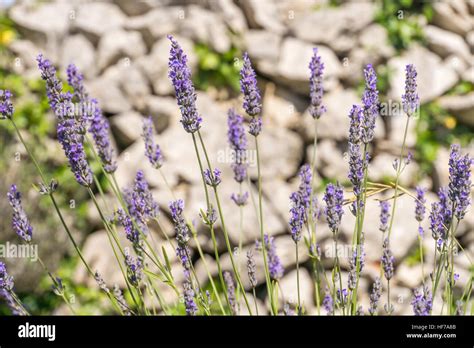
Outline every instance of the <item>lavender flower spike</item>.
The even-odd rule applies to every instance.
[[[372,315],[376,314],[379,300],[381,296],[381,282],[379,277],[378,276],[373,284],[372,291],[369,297],[370,297],[370,306],[368,312]]]
[[[0,88],[0,119],[9,119],[12,117],[14,110],[13,105],[11,101],[12,93],[8,90],[1,90]]]
[[[313,47],[313,55],[309,65],[310,73],[310,92],[311,104],[309,110],[309,112],[314,119],[319,119],[326,110],[325,106],[322,105],[323,87],[323,77],[324,65],[321,60],[321,56],[318,55],[318,49]]]
[[[384,233],[388,230],[388,220],[390,216],[390,203],[387,201],[380,201],[380,206],[381,210],[380,215],[380,225],[379,230]]]
[[[58,139],[62,146],[69,163],[71,169],[75,176],[77,182],[82,185],[87,187],[91,186],[93,181],[92,172],[89,166],[83,145],[83,134],[81,134],[81,126],[75,120],[72,104],[72,95],[69,93],[62,93],[62,83],[57,79],[55,68],[51,65],[50,61],[46,59],[40,54],[37,59],[42,79],[46,81],[47,94],[51,108],[55,113],[58,119],[57,133]]]
[[[195,302],[194,298],[195,294],[193,289],[192,286],[191,281],[187,275],[183,283],[184,301],[187,316],[193,316],[197,314],[198,308]]]
[[[235,110],[232,107],[228,112],[228,141],[234,153],[234,159],[232,164],[232,168],[234,172],[234,178],[238,183],[242,183],[247,177],[247,169],[246,156],[247,140],[243,124],[244,119],[241,115],[237,114]]]
[[[247,271],[249,280],[252,287],[253,288],[257,287],[256,270],[256,266],[255,261],[253,257],[253,252],[250,248],[247,252]]]
[[[13,277],[9,275],[7,271],[6,266],[3,262],[0,261],[0,290],[4,290],[8,291],[8,292],[12,290],[14,286]]]
[[[432,296],[429,289],[426,285],[423,289],[415,289],[413,298],[411,303],[413,307],[413,311],[416,316],[426,316],[430,315],[432,307]]]
[[[364,144],[368,144],[372,141],[374,137],[374,133],[376,118],[378,114],[379,101],[378,97],[378,93],[376,85],[377,81],[377,77],[374,69],[370,63],[364,70],[365,82],[366,86],[362,97],[363,109],[362,132],[362,140]]]
[[[92,136],[100,159],[103,165],[104,169],[108,174],[116,171],[117,167],[115,159],[115,152],[111,144],[109,132],[110,128],[109,121],[104,116],[97,100],[93,98],[90,98],[83,84],[83,77],[74,64],[70,64],[67,69],[68,82],[74,89],[73,99],[77,101],[80,105],[81,115],[77,121],[79,128],[79,133],[83,134],[85,131],[87,122],[90,123],[88,131]]]
[[[424,205],[426,202],[425,194],[426,190],[419,186],[416,187],[417,198],[415,202],[415,217],[418,222],[424,221],[423,220],[425,216],[426,210],[426,209]]]
[[[21,201],[21,193],[17,189],[16,185],[12,185],[9,192],[7,193],[8,199],[10,204],[13,209],[12,226],[14,230],[20,238],[24,241],[28,243],[31,241],[32,237],[33,229],[23,208]]]
[[[472,183],[471,180],[471,167],[474,163],[474,159],[470,158],[468,154],[464,156],[461,155],[459,145],[452,145],[449,162],[449,177],[448,194],[449,198],[454,204],[454,214],[459,221],[464,218],[467,209],[471,202],[470,195]]]
[[[145,145],[145,153],[149,161],[155,169],[159,169],[163,164],[163,156],[161,152],[160,145],[156,144],[153,138],[154,134],[154,129],[152,117],[149,116],[144,119],[143,124],[142,131],[143,129],[142,135]]]
[[[312,190],[311,185],[312,173],[309,165],[305,164],[300,169],[299,174],[301,181],[298,191],[294,192],[290,195],[290,203],[291,201],[289,222],[292,238],[296,244],[301,238],[301,232],[305,222],[307,221],[308,212],[310,205],[310,199]]]
[[[181,122],[186,132],[190,133],[194,133],[200,129],[202,120],[201,116],[198,113],[196,106],[196,94],[194,86],[191,80],[191,72],[187,64],[187,57],[178,43],[170,34],[168,38],[171,42],[171,47],[169,61],[169,73],[168,75],[174,87],[178,106],[180,109],[182,117]]]
[[[389,242],[388,238],[385,238],[383,244],[383,252],[381,260],[381,263],[384,271],[384,275],[387,280],[389,280],[393,277],[394,273],[394,257],[389,247]]]
[[[247,114],[253,117],[260,115],[262,105],[261,104],[261,99],[260,92],[257,85],[257,81],[255,72],[252,66],[247,52],[245,52],[243,56],[243,64],[242,68],[240,72],[241,79],[240,80],[241,91],[244,97],[243,107]]]
[[[215,168],[211,174],[211,171],[209,169],[205,169],[203,173],[206,184],[212,187],[216,187],[220,184],[221,180],[220,174],[221,176],[221,171],[217,168]]]
[[[342,218],[343,212],[343,207],[342,209],[343,201],[343,191],[342,187],[338,184],[335,185],[331,183],[327,185],[325,194],[323,199],[326,203],[326,208],[325,212],[327,219],[329,227],[333,233],[337,233]]]
[[[235,285],[233,277],[230,272],[226,271],[222,273],[224,274],[223,275],[227,289],[227,293],[229,302],[231,309],[233,315],[236,315],[238,311],[237,308],[237,303],[235,293]]]
[[[128,248],[124,248],[125,256],[125,264],[127,267],[127,275],[128,279],[133,286],[138,287],[143,277],[143,266],[142,262],[139,258],[135,258],[131,256]]]
[[[284,271],[283,266],[276,252],[276,247],[274,243],[274,238],[265,234],[264,237],[264,241],[267,252],[268,259],[267,259],[270,276],[272,280],[278,280],[282,278]]]
[[[408,116],[412,116],[414,112],[418,109],[419,105],[419,97],[417,93],[417,85],[416,81],[417,73],[414,65],[410,64],[406,66],[405,94],[402,97],[403,110],[407,113]]]

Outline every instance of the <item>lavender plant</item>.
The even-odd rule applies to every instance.
[[[296,314],[303,315],[307,312],[300,293],[300,242],[305,242],[311,263],[317,313],[322,305],[328,315],[363,315],[359,282],[366,268],[366,215],[379,213],[366,210],[369,198],[380,201],[379,228],[383,235],[377,255],[381,255],[379,268],[380,276],[375,278],[369,294],[368,313],[372,315],[382,314],[378,306],[386,290],[385,314],[392,314],[396,309],[391,301],[391,281],[398,270],[390,238],[396,222],[397,200],[402,193],[412,198],[415,205],[414,218],[418,223],[418,231],[405,231],[417,234],[421,259],[422,287],[413,290],[412,308],[414,315],[431,315],[437,295],[446,300],[446,314],[464,314],[471,296],[472,278],[467,284],[460,299],[454,290],[459,278],[454,257],[460,244],[457,235],[459,224],[466,217],[471,201],[471,167],[474,162],[468,154],[462,155],[459,145],[452,145],[449,162],[449,185],[438,192],[438,200],[432,203],[429,210],[424,188],[418,186],[413,192],[400,184],[400,176],[413,158],[406,145],[408,127],[419,107],[415,67],[407,64],[405,86],[402,102],[406,120],[400,155],[394,162],[395,183],[376,183],[369,180],[370,161],[380,103],[375,69],[369,63],[364,70],[365,87],[360,105],[353,105],[349,113],[348,145],[349,185],[345,188],[339,183],[328,183],[324,188],[324,208],[318,204],[315,185],[318,121],[326,111],[322,101],[324,95],[323,80],[324,64],[315,47],[309,66],[309,112],[314,121],[314,142],[311,162],[302,165],[298,173],[300,182],[297,190],[289,196],[289,237],[295,245],[295,250],[278,250],[275,237],[269,234],[264,219],[262,183],[260,137],[265,131],[262,118],[262,100],[255,71],[248,54],[244,53],[240,82],[246,119],[235,109],[229,109],[227,116],[227,140],[234,154],[231,167],[238,189],[229,197],[239,209],[239,226],[226,226],[220,193],[225,177],[219,168],[213,166],[201,130],[206,126],[205,119],[198,111],[196,92],[185,52],[172,36],[168,36],[171,44],[168,75],[173,86],[183,128],[192,139],[205,197],[205,208],[191,214],[200,216],[210,237],[217,270],[209,269],[201,243],[201,230],[186,216],[184,200],[176,197],[162,170],[166,157],[155,140],[152,117],[144,118],[142,132],[144,154],[173,198],[164,209],[160,209],[142,170],[138,170],[132,185],[126,188],[119,187],[115,175],[117,163],[109,134],[109,124],[97,100],[88,95],[82,75],[74,65],[69,65],[66,72],[72,92],[65,92],[52,63],[40,54],[37,59],[41,76],[45,83],[49,104],[56,118],[58,139],[75,180],[89,195],[99,215],[124,283],[123,291],[117,286],[109,287],[98,271],[93,271],[74,238],[54,195],[61,187],[55,179],[47,179],[16,124],[11,92],[0,89],[0,119],[10,122],[42,179],[37,186],[39,194],[49,197],[60,222],[87,272],[110,302],[110,309],[121,315],[170,314],[174,312],[165,296],[167,290],[186,315],[239,315],[239,303],[244,303],[249,315],[259,314],[258,296],[266,296],[269,315],[293,314],[291,304],[281,290],[281,281],[286,271],[282,260],[290,255],[295,256],[297,298]],[[12,228],[22,243],[30,245],[33,239],[34,222],[28,218],[17,186],[13,183],[7,196],[12,212]],[[242,262],[244,209],[254,185],[258,192],[258,203],[254,203],[259,235],[255,242],[256,258],[252,247]],[[29,315],[30,311],[14,291],[14,283],[4,263],[0,261],[0,296],[14,315]],[[319,222],[325,219],[332,235],[335,253],[331,278],[327,276],[323,266],[323,255],[316,233]],[[347,267],[340,260],[339,247],[345,238],[340,232],[344,219],[350,219],[343,213],[346,205],[355,217]],[[427,214],[434,243],[434,259],[430,277],[425,277],[425,268],[431,267],[424,259],[424,221]],[[252,183],[248,171],[246,123],[255,144],[257,159],[257,179]],[[52,274],[39,259],[52,284],[53,291],[64,300],[71,312],[75,313],[74,307],[68,299],[63,281]],[[157,223],[166,240],[153,241],[152,221]],[[170,215],[173,230],[170,234],[162,222],[162,215]],[[171,264],[167,251],[170,246],[176,255],[178,271]],[[234,229],[238,229],[239,245],[233,245],[229,236]],[[244,263],[248,284],[242,281],[241,263]],[[343,287],[343,268],[347,268],[347,287]],[[198,261],[203,265],[205,272],[197,272]],[[225,243],[225,252],[219,248],[218,239]],[[217,277],[221,290],[214,284]],[[381,192],[390,194],[380,198]],[[253,298],[253,306],[246,297]]]

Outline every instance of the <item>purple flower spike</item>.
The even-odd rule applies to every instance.
[[[149,161],[153,167],[157,169],[161,168],[163,161],[163,156],[161,152],[160,145],[156,144],[153,138],[154,134],[154,130],[153,121],[151,115],[143,120],[143,128],[142,136],[144,140],[145,146],[145,153]]]
[[[209,169],[205,169],[204,172],[203,172],[206,184],[212,187],[216,187],[220,184],[221,180],[221,171],[217,168],[215,168],[211,174],[211,171]]]
[[[432,296],[429,289],[426,285],[425,288],[415,289],[413,298],[411,303],[413,307],[413,311],[416,316],[426,316],[430,315],[432,307]]]
[[[133,258],[135,257],[131,256],[128,248],[124,248],[125,256],[125,264],[127,267],[127,275],[128,279],[133,286],[138,287],[142,278],[143,278],[143,265],[142,261],[138,258]]]
[[[420,222],[424,220],[426,209],[424,205],[426,202],[425,194],[426,190],[419,186],[417,186],[416,189],[417,194],[417,198],[415,202],[415,216],[416,220]]]
[[[380,225],[379,230],[383,233],[387,231],[388,227],[388,220],[390,216],[389,209],[390,211],[390,203],[387,201],[380,201],[380,206],[381,210],[380,215]]]
[[[11,101],[12,93],[8,90],[1,90],[0,88],[0,119],[9,119],[12,117],[14,110],[13,105]]]
[[[244,120],[242,116],[236,113],[234,109],[229,109],[228,114],[228,140],[231,147],[234,153],[234,158],[232,166],[234,173],[234,178],[238,183],[242,183],[247,177],[247,169],[246,156],[247,140],[243,123]]]
[[[267,258],[268,267],[271,279],[276,280],[283,278],[284,268],[276,252],[276,247],[274,243],[274,238],[265,234],[264,237],[264,241],[268,259]]]
[[[324,298],[323,301],[323,306],[325,309],[327,313],[327,315],[334,315],[334,305],[332,296],[330,294],[328,289],[326,289],[326,293]]]
[[[353,186],[353,191],[355,196],[358,197],[361,195],[362,185],[364,174],[364,169],[365,169],[361,152],[360,145],[357,143],[349,143],[349,172],[348,177]]]
[[[233,277],[231,273],[227,271],[226,271],[222,273],[224,274],[223,275],[227,289],[227,294],[232,313],[235,316],[238,312],[238,307],[236,299],[235,290],[235,285]]]
[[[300,168],[299,174],[301,181],[298,191],[294,192],[290,195],[290,215],[289,222],[292,238],[295,243],[299,242],[301,238],[301,232],[305,222],[307,221],[308,212],[310,205],[310,199],[312,190],[311,186],[312,174],[310,166],[307,163]]]
[[[261,116],[257,116],[259,117],[254,117],[250,120],[249,127],[249,134],[250,134],[256,137],[261,133],[262,127],[262,120]]]
[[[417,85],[416,81],[417,73],[414,65],[410,64],[406,66],[405,92],[402,96],[403,109],[410,117],[418,109],[419,105],[419,97],[417,93]]]
[[[313,55],[309,65],[310,73],[310,93],[311,103],[310,107],[309,112],[313,118],[318,119],[327,111],[324,105],[322,105],[323,89],[323,77],[324,65],[321,60],[321,58],[318,54],[318,49],[313,47]]]
[[[57,133],[58,139],[62,146],[72,171],[74,174],[77,182],[82,185],[87,187],[91,186],[93,181],[92,172],[89,166],[83,145],[83,133],[80,124],[75,120],[72,100],[73,96],[69,93],[62,93],[62,85],[56,76],[56,71],[49,61],[40,54],[37,59],[42,79],[46,81],[47,94],[50,106],[55,113],[58,119]]]
[[[259,88],[258,90],[256,75],[246,51],[243,56],[243,64],[242,68],[240,72],[241,79],[240,80],[241,91],[244,97],[243,107],[247,114],[254,117],[260,114],[262,105],[261,104],[261,98]]]
[[[253,288],[257,287],[256,270],[256,264],[253,255],[253,251],[254,250],[250,249],[247,252],[247,271],[249,280],[252,287]]]
[[[383,244],[383,252],[381,260],[382,266],[384,271],[384,275],[387,280],[389,280],[393,277],[394,273],[394,257],[389,247],[389,242],[388,238],[385,238]]]
[[[128,240],[133,243],[134,247],[137,248],[140,244],[140,231],[137,230],[131,218],[123,209],[120,209],[115,212],[115,219],[123,226]]]
[[[23,208],[21,201],[21,193],[17,189],[16,185],[12,185],[9,192],[7,193],[8,199],[10,204],[13,209],[12,226],[14,230],[20,238],[24,241],[28,243],[31,241],[32,237],[33,229]]]
[[[145,178],[143,171],[138,170],[134,182],[133,188],[129,188],[125,190],[124,198],[127,204],[127,208],[131,216],[139,226],[141,230],[145,233],[148,231],[146,225],[148,220],[155,218],[159,215],[159,209],[158,205],[154,199],[149,187],[148,183]]]
[[[194,291],[192,287],[191,281],[187,275],[183,284],[184,300],[185,307],[186,313],[189,316],[193,316],[197,314],[198,308],[196,304],[194,299],[195,295]]]
[[[326,203],[326,208],[325,212],[329,227],[333,233],[337,232],[342,218],[343,212],[343,207],[342,209],[343,201],[343,191],[342,187],[338,184],[335,185],[331,183],[327,185],[325,194],[323,199]]]
[[[351,110],[350,111],[349,116],[350,120],[349,135],[349,142],[353,144],[357,144],[360,142],[361,138],[361,124],[363,120],[363,111],[361,107],[357,105],[353,105]]]
[[[368,312],[372,315],[376,314],[379,301],[379,300],[381,296],[381,284],[380,279],[378,276],[373,284],[372,291],[370,295],[370,306]]]
[[[198,113],[196,106],[196,94],[194,86],[191,80],[191,72],[187,64],[187,57],[178,43],[170,34],[168,38],[171,42],[171,47],[169,61],[169,73],[168,75],[174,87],[178,106],[180,109],[182,117],[181,122],[186,132],[190,133],[194,133],[200,129],[202,121],[201,117]]]
[[[13,277],[9,275],[7,271],[6,266],[3,262],[0,261],[0,289],[3,290],[10,291],[13,289],[14,285]]]
[[[249,198],[249,193],[247,192],[242,193],[244,194],[236,194],[232,193],[231,196],[231,198],[237,206],[243,206],[247,204],[248,196]]]
[[[474,161],[467,153],[464,157],[461,154],[459,145],[452,145],[449,162],[449,174],[448,197],[454,204],[454,214],[457,218],[459,220],[463,219],[468,207],[471,203],[470,194],[472,184],[471,179],[471,167]]]
[[[376,118],[379,112],[378,110],[379,104],[378,93],[376,85],[377,81],[377,77],[374,68],[369,64],[364,70],[365,82],[366,86],[362,97],[363,109],[363,116],[361,134],[363,143],[366,144],[370,143],[374,137],[374,133]]]

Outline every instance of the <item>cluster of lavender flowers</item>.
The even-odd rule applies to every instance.
[[[255,204],[261,238],[254,240],[258,263],[251,247],[247,252],[246,265],[248,285],[244,286],[233,252],[243,250],[231,244],[228,231],[234,228],[225,225],[219,192],[223,177],[220,169],[212,167],[201,132],[203,121],[196,104],[197,98],[185,52],[172,36],[168,36],[171,44],[168,75],[173,86],[184,130],[193,139],[208,206],[200,212],[214,247],[217,275],[211,272],[200,244],[197,227],[186,216],[184,199],[176,198],[161,169],[165,164],[165,157],[154,137],[153,120],[151,116],[144,119],[142,131],[144,153],[152,167],[160,173],[173,198],[166,212],[173,222],[173,233],[167,233],[161,222],[160,210],[142,170],[138,170],[132,185],[126,189],[119,188],[114,175],[117,165],[109,134],[109,124],[96,99],[90,97],[85,87],[82,75],[72,63],[67,69],[67,80],[74,92],[65,92],[51,62],[40,54],[37,59],[42,78],[45,82],[49,104],[57,118],[57,136],[77,182],[86,188],[98,211],[126,284],[129,298],[115,285],[112,292],[98,271],[92,271],[70,231],[52,195],[58,187],[53,180],[48,189],[43,182],[40,190],[49,194],[62,223],[88,272],[119,313],[145,315],[153,313],[144,302],[144,290],[158,303],[158,309],[168,315],[170,308],[163,301],[159,282],[170,288],[183,305],[187,315],[238,315],[242,299],[250,315],[258,314],[256,288],[266,286],[271,314],[291,315],[295,312],[278,291],[279,282],[286,273],[274,237],[266,233],[263,212],[260,166],[258,162],[258,209]],[[304,315],[307,304],[301,303],[299,277],[299,243],[303,238],[313,265],[317,311],[322,306],[329,315],[364,315],[364,310],[358,301],[359,282],[366,265],[364,220],[367,200],[382,191],[394,190],[395,194],[390,199],[380,199],[380,276],[375,278],[369,296],[368,315],[379,315],[379,304],[386,284],[387,302],[384,306],[386,313],[391,314],[395,309],[390,296],[390,282],[397,272],[397,264],[390,246],[390,239],[395,216],[402,162],[405,155],[405,138],[399,158],[395,160],[396,182],[392,185],[368,182],[368,173],[371,150],[379,108],[376,71],[370,63],[364,70],[365,87],[360,105],[353,105],[348,114],[350,121],[348,148],[350,195],[345,194],[343,184],[330,182],[324,188],[324,207],[318,206],[314,181],[316,161],[301,165],[298,174],[300,182],[297,190],[291,194],[288,223],[290,236],[295,245],[298,296],[297,315]],[[459,145],[452,145],[449,163],[449,186],[439,189],[437,202],[432,203],[429,213],[429,225],[434,240],[435,262],[433,271],[428,279],[423,275],[423,287],[415,289],[411,303],[414,315],[430,315],[444,274],[448,314],[462,313],[463,304],[468,298],[455,299],[454,285],[460,276],[455,272],[452,254],[456,246],[456,228],[465,217],[470,203],[472,157],[462,154]],[[240,190],[229,198],[238,206],[242,220],[243,208],[252,192],[248,173],[246,124],[255,141],[258,161],[258,138],[263,130],[262,103],[256,75],[249,56],[245,52],[240,73],[245,117],[233,108],[227,113],[228,141],[235,155],[231,167]],[[326,111],[323,101],[324,64],[315,47],[309,66],[309,111],[316,124]],[[346,289],[342,283],[342,268],[338,254],[338,244],[346,204],[355,217],[355,222]],[[22,205],[21,194],[13,184],[7,195],[12,211],[12,228],[23,242],[31,243],[33,228]],[[331,279],[326,275],[321,262],[323,257],[316,232],[323,216],[332,234],[336,253]],[[0,262],[0,294],[14,314],[28,314],[27,310],[13,290],[14,284],[4,263]],[[407,124],[419,106],[415,67],[407,64],[403,109],[407,116]],[[90,166],[86,150],[90,147],[115,200],[111,213],[97,203],[96,194],[104,195],[103,188]],[[152,220],[156,222],[176,255],[182,272],[179,288],[164,244],[152,246],[154,230],[148,226]],[[419,224],[418,233],[422,256],[423,222],[427,213],[425,189],[417,187],[414,196],[415,208],[414,217]],[[10,91],[0,90],[0,119],[13,121],[14,110]],[[212,290],[205,290],[194,268],[196,258],[200,259]],[[56,293],[73,309],[67,298],[62,281],[49,272]],[[217,239],[225,241],[231,266],[223,267]],[[135,256],[120,241],[117,233],[123,233],[132,246]],[[248,289],[253,292],[256,314],[246,296]],[[264,284],[259,279],[260,264],[265,275]],[[405,168],[410,162],[412,156],[409,152],[404,161]],[[216,288],[215,279],[220,282],[221,292]],[[321,293],[323,278],[325,292]],[[306,228],[309,237],[303,235]]]

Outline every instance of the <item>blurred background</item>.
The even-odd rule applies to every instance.
[[[97,98],[111,125],[113,140],[118,156],[117,179],[122,187],[129,185],[138,169],[143,169],[162,210],[163,231],[152,225],[158,240],[163,240],[162,232],[172,235],[166,204],[171,199],[158,174],[147,162],[141,137],[141,123],[144,116],[152,116],[166,161],[163,170],[178,196],[185,199],[187,215],[195,219],[203,249],[214,269],[212,246],[206,230],[200,225],[198,213],[205,203],[191,140],[178,122],[180,117],[172,86],[167,76],[169,45],[166,35],[171,34],[180,42],[188,57],[198,95],[198,107],[203,119],[203,132],[213,163],[223,171],[222,195],[234,245],[238,243],[238,213],[228,197],[239,188],[232,178],[226,135],[228,109],[235,106],[240,113],[239,75],[242,53],[247,51],[256,69],[263,98],[264,131],[261,136],[262,145],[266,232],[274,236],[286,272],[280,286],[290,304],[296,294],[294,246],[287,229],[289,194],[298,186],[297,171],[302,164],[310,161],[314,134],[311,117],[307,110],[309,104],[308,67],[313,47],[318,47],[325,65],[323,102],[328,110],[318,124],[317,181],[320,191],[331,180],[348,184],[347,138],[350,107],[359,103],[363,87],[363,67],[370,62],[376,67],[381,101],[391,107],[385,116],[378,119],[369,175],[371,180],[386,183],[394,180],[393,159],[399,155],[405,121],[397,106],[404,88],[404,66],[411,62],[418,70],[418,90],[422,105],[415,121],[410,124],[407,143],[415,158],[402,175],[401,184],[412,190],[418,183],[428,189],[428,205],[436,198],[435,193],[448,182],[449,145],[456,142],[473,156],[474,96],[473,48],[474,44],[474,0],[432,1],[397,0],[361,1],[327,0],[181,0],[34,1],[0,0],[0,88],[14,92],[15,119],[49,177],[56,177],[60,184],[59,200],[92,268],[99,270],[108,284],[124,286],[99,218],[88,199],[87,192],[75,182],[56,137],[55,122],[47,101],[35,58],[41,52],[56,65],[65,84],[65,67],[72,62],[83,72],[90,95]],[[19,242],[10,227],[10,210],[5,191],[14,182],[24,194],[25,207],[34,225],[34,240],[38,245],[40,255],[63,281],[76,299],[76,307],[79,314],[98,314],[110,311],[94,280],[87,277],[47,200],[39,195],[32,185],[40,181],[32,164],[9,124],[0,121],[0,242]],[[400,198],[393,236],[393,246],[397,268],[392,290],[397,314],[410,314],[411,290],[421,284],[421,268],[413,200],[405,195]],[[20,259],[6,259],[20,296],[35,313],[70,313],[50,290],[50,281],[38,264]],[[378,271],[382,237],[378,229],[378,203],[373,201],[368,204],[373,214],[366,219],[366,241],[367,265],[360,285],[367,291]],[[458,229],[458,237],[464,249],[456,258],[459,292],[474,272],[464,253],[474,257],[474,215],[471,211]],[[305,250],[301,256],[303,300],[310,312],[314,312],[314,293],[311,277],[311,263]],[[259,233],[253,208],[249,203],[244,212],[243,246],[245,250],[252,246]],[[342,228],[343,239],[349,243],[353,226],[353,217],[346,211]],[[332,243],[330,232],[321,221],[318,234],[323,247]],[[425,262],[432,264],[433,242],[428,231],[425,241]],[[196,257],[196,269],[205,282],[205,271]],[[224,264],[229,263],[224,244],[220,241]],[[262,307],[266,300],[263,287],[258,292]],[[251,179],[256,179],[256,167],[250,166]],[[97,173],[99,163],[91,162]],[[172,261],[179,274],[177,260]],[[368,302],[365,290],[362,301]],[[175,310],[182,313],[181,304]]]

